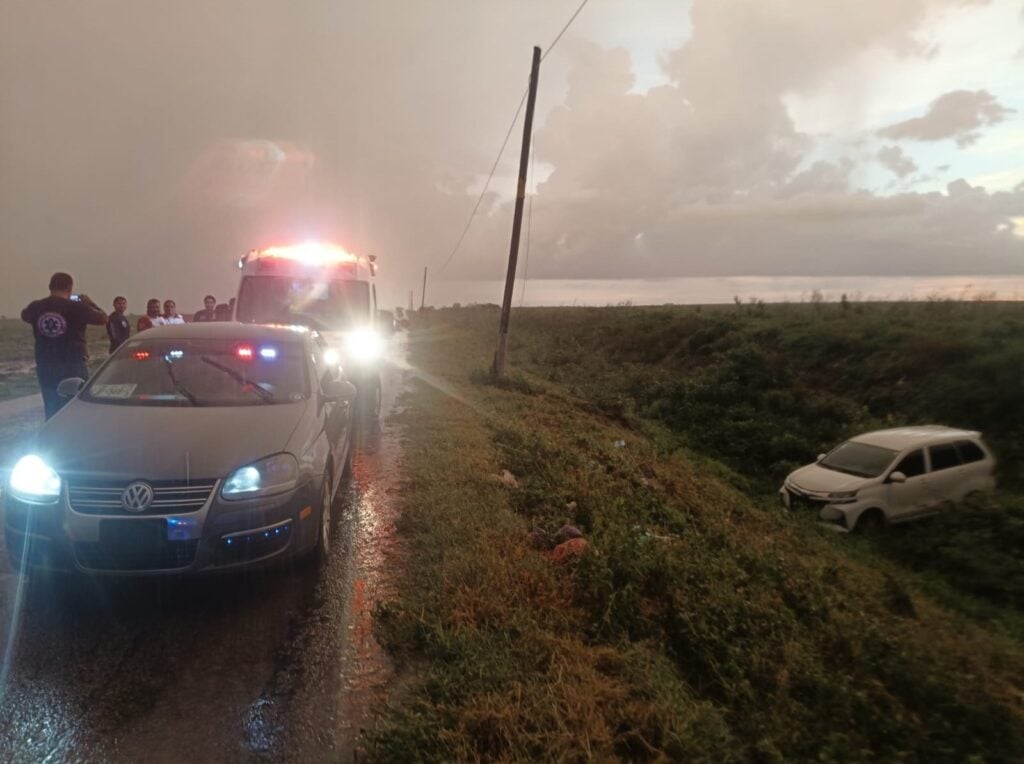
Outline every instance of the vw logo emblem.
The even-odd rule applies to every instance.
[[[124,506],[128,511],[137,512],[142,512],[152,503],[154,496],[153,488],[147,483],[142,481],[138,481],[130,484],[126,487],[122,495],[122,502]]]

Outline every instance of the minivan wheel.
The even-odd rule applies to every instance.
[[[885,525],[885,517],[883,512],[875,507],[867,510],[859,516],[855,528],[856,531],[863,534],[870,534],[880,531]]]

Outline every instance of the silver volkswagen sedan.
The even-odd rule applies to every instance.
[[[120,347],[89,380],[67,379],[59,389],[71,401],[41,428],[30,450],[19,459],[7,477],[4,494],[6,542],[12,564],[108,574],[181,574],[253,566],[296,555],[324,558],[329,550],[332,500],[351,468],[354,388],[324,357],[324,344],[317,334],[302,328],[206,323],[155,327],[136,336]]]

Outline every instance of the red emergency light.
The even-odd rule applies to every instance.
[[[136,351],[133,355],[136,361],[142,361],[150,359],[150,351]]]
[[[251,360],[254,356],[254,348],[250,345],[241,345],[236,348],[236,354],[239,359],[246,360]]]
[[[344,264],[355,264],[358,260],[357,256],[336,245],[317,242],[307,242],[294,245],[269,247],[258,252],[257,256],[260,260],[269,259],[287,260],[313,266],[334,266]]]

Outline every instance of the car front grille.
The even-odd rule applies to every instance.
[[[142,512],[127,511],[121,499],[126,488],[132,481],[81,481],[69,482],[68,494],[71,507],[78,513],[94,515],[136,516],[191,513],[200,510],[207,502],[216,484],[216,480],[192,481],[150,481],[154,495],[152,503]]]
[[[819,510],[830,502],[827,498],[812,496],[808,495],[792,487],[787,488],[790,499],[789,505],[791,509],[810,509]]]

